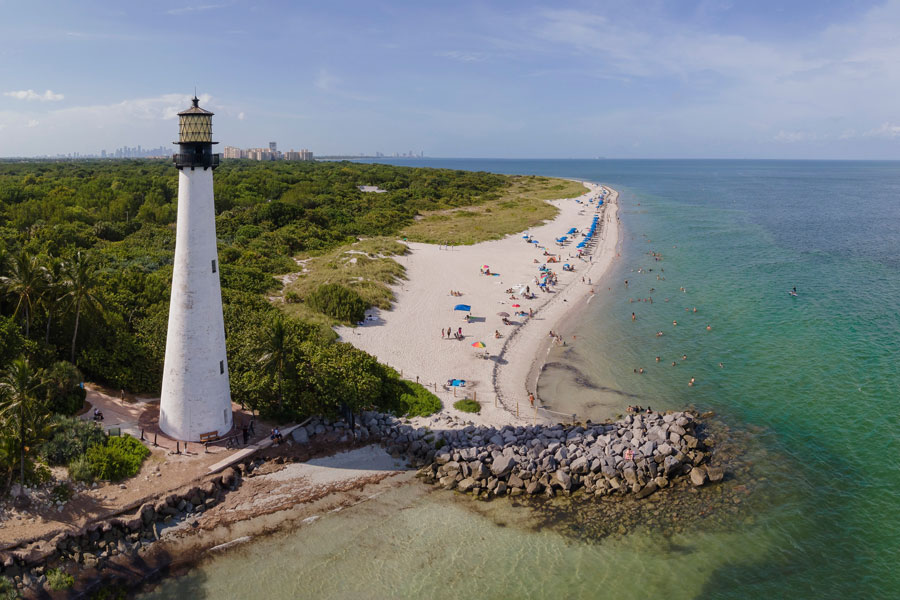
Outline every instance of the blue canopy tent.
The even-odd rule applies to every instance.
[[[471,305],[459,304],[454,307],[454,310],[459,311],[471,312]]]

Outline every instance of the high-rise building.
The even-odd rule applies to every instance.
[[[239,159],[243,157],[243,152],[240,148],[229,146],[224,147],[224,159]]]
[[[219,155],[212,153],[212,113],[199,107],[198,99],[193,97],[193,106],[179,114],[179,153],[174,155],[179,181],[176,229],[176,242],[159,419],[161,431],[177,440],[199,441],[206,436],[215,437],[226,433],[232,428],[232,413],[216,240],[213,188],[213,172],[219,163]]]
[[[269,142],[269,149],[273,154],[277,152],[277,143],[273,141],[274,142]]]

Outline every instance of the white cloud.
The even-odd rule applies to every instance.
[[[341,80],[325,69],[321,69],[314,82],[315,88],[325,91],[334,91]]]
[[[38,120],[32,119],[28,121],[27,126],[28,128],[32,128],[37,127],[40,123]]]
[[[48,89],[42,94],[38,93],[31,89],[26,90],[4,92],[4,96],[10,97],[21,100],[32,101],[60,101],[64,99],[64,95],[55,93]]]
[[[586,87],[615,84],[618,101],[603,112],[614,117],[594,119],[596,132],[643,137],[646,147],[674,145],[672,134],[676,131],[679,142],[691,139],[691,144],[675,144],[679,148],[709,148],[719,142],[726,148],[754,147],[765,154],[774,144],[821,148],[825,144],[838,155],[846,149],[839,140],[871,138],[900,139],[895,100],[900,93],[900,62],[887,58],[900,55],[900,42],[894,25],[900,20],[900,0],[888,0],[881,5],[832,26],[788,39],[712,32],[686,20],[673,21],[652,10],[639,20],[631,9],[585,11],[575,10],[541,10],[506,24],[513,34],[501,43],[526,62],[561,66],[544,68],[540,76],[583,81]]]
[[[482,62],[486,60],[488,56],[484,53],[478,52],[468,52],[456,50],[437,53],[437,56],[463,62]]]
[[[245,113],[243,112],[239,112],[237,116],[238,120],[244,120],[245,118]]]
[[[817,135],[804,131],[788,131],[780,130],[774,138],[776,142],[789,143],[794,143],[807,141],[816,139]]]
[[[202,12],[225,7],[227,4],[211,4],[207,5],[187,6],[168,10],[166,13],[172,15],[177,15],[195,12]]]
[[[183,94],[171,93],[149,98],[128,99],[117,103],[109,104],[74,107],[52,111],[52,116],[62,119],[101,122],[108,124],[139,120],[168,120],[177,118],[177,113],[191,106],[191,94]],[[201,106],[208,106],[212,98],[207,93],[199,97]]]
[[[886,122],[879,127],[868,131],[863,135],[866,137],[870,137],[894,139],[900,137],[900,125],[894,123]]]

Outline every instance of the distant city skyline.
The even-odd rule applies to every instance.
[[[299,140],[318,155],[335,155],[350,149],[426,148],[433,157],[787,158],[900,159],[900,51],[900,0],[858,0],[843,2],[760,0],[754,3],[719,0],[637,3],[567,0],[550,5],[532,0],[440,3],[374,3],[357,0],[313,4],[212,2],[115,3],[110,0],[15,2],[0,0],[0,157],[89,153],[132,145],[135,139],[150,147],[169,146],[174,119],[197,87],[203,105],[216,113],[216,141],[245,149],[267,139]],[[190,52],[202,38],[203,52]]]

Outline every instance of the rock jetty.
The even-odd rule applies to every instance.
[[[619,421],[600,424],[509,426],[500,428],[468,426],[434,431],[405,424],[388,415],[367,412],[363,416],[362,435],[377,437],[392,455],[408,455],[416,466],[426,465],[418,472],[425,482],[486,498],[523,495],[569,493],[580,489],[598,496],[632,494],[639,499],[649,496],[678,478],[688,478],[695,487],[723,479],[723,468],[709,465],[711,453],[704,442],[699,419],[690,411],[664,414],[653,413],[629,415]]]

